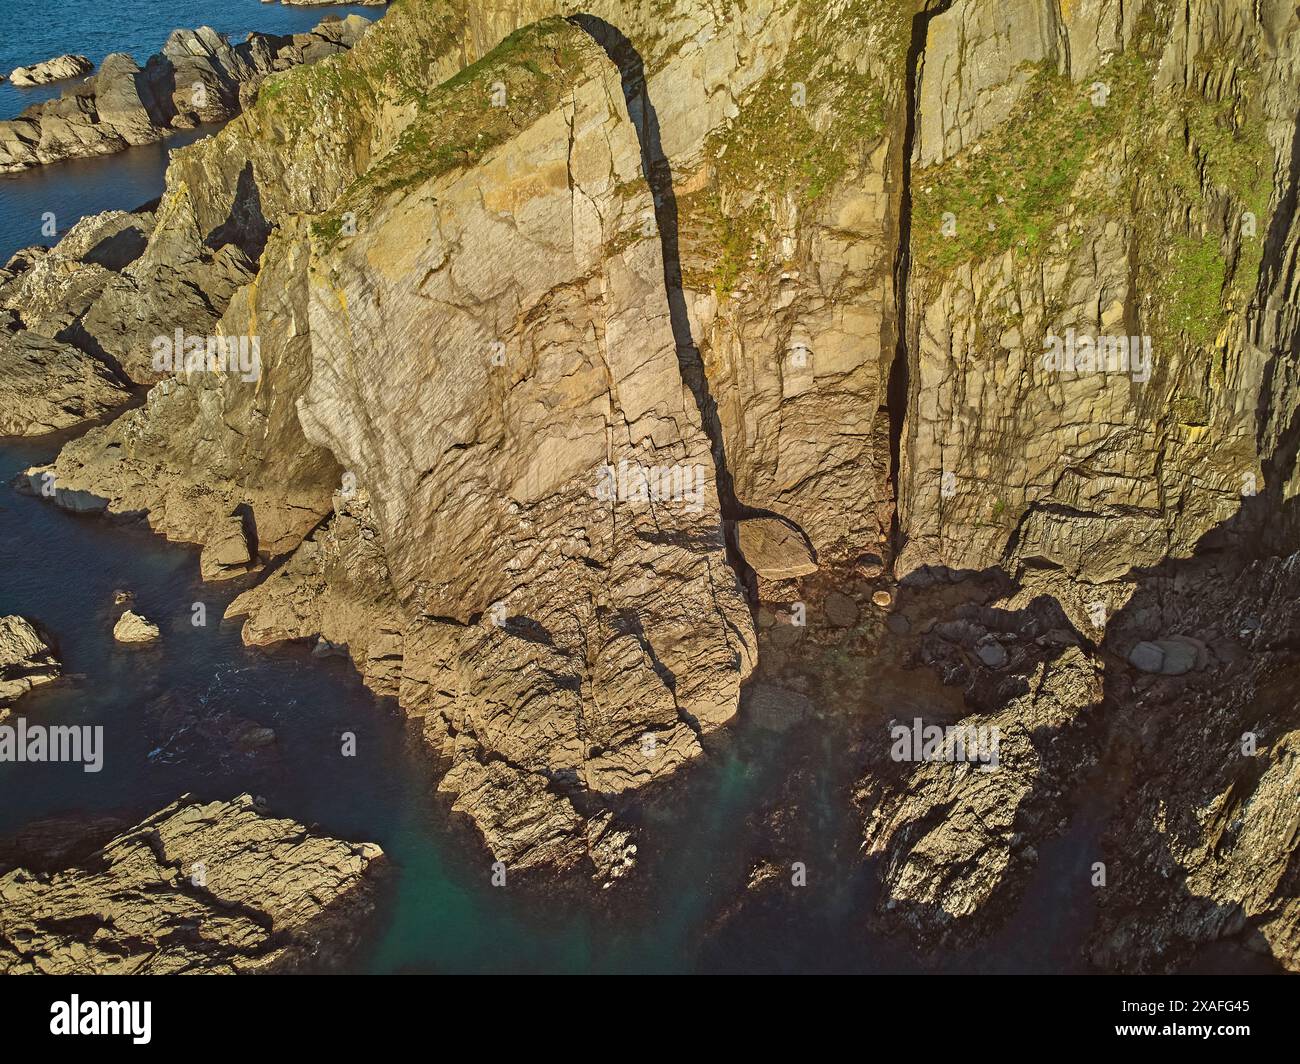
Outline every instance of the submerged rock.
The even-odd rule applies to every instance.
[[[372,904],[371,887],[384,855],[377,845],[349,843],[325,836],[293,821],[268,817],[247,793],[229,802],[201,803],[188,794],[108,843],[79,866],[52,873],[16,869],[0,877],[0,974],[167,974],[278,972],[328,966],[342,958],[359,939]]]

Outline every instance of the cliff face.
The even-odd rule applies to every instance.
[[[418,715],[449,768],[443,782],[509,865],[588,863],[606,879],[626,869],[635,848],[612,816],[620,795],[700,754],[700,738],[732,716],[757,653],[734,522],[777,517],[833,579],[877,553],[910,597],[962,573],[1006,574],[1010,588],[912,635],[890,629],[916,660],[966,683],[972,721],[998,725],[1008,745],[1000,772],[966,774],[949,764],[888,765],[885,735],[855,794],[885,891],[879,918],[929,941],[979,934],[1006,909],[1091,771],[1148,757],[1168,787],[1117,785],[1111,838],[1142,838],[1143,860],[1120,860],[1126,889],[1102,891],[1097,963],[1153,968],[1248,927],[1281,962],[1295,966],[1295,832],[1283,824],[1297,711],[1281,698],[1253,711],[1240,692],[1272,689],[1293,665],[1288,641],[1261,642],[1259,617],[1279,614],[1293,542],[1297,16],[1286,3],[955,2],[460,4],[404,0],[345,55],[266,80],[256,103],[215,138],[177,153],[147,249],[125,272],[141,294],[174,269],[226,269],[218,332],[261,338],[261,376],[174,375],[155,385],[145,406],[67,446],[51,471],[69,504],[91,492],[113,511],[142,511],[161,533],[205,545],[205,572],[215,577],[272,560],[284,563],[232,605],[250,642],[319,637],[347,647],[368,682]],[[675,471],[676,491],[629,500],[622,471]],[[1152,746],[1149,714],[1199,738]],[[124,332],[118,360],[142,366],[147,333]],[[1236,727],[1261,736],[1245,763],[1227,741]],[[759,580],[764,597],[800,598],[796,582]],[[1145,939],[1132,929],[1151,910],[1169,914]],[[1167,839],[1171,801],[1182,811],[1177,844]]]

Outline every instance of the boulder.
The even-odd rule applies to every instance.
[[[239,516],[230,516],[218,522],[200,556],[200,567],[203,580],[214,580],[236,575],[245,571],[254,560],[246,532],[243,519]]]
[[[739,548],[746,561],[761,578],[774,581],[798,578],[815,572],[818,567],[806,538],[796,526],[776,518],[749,518],[738,523]]]
[[[147,643],[157,641],[160,637],[160,631],[158,627],[147,619],[131,610],[126,610],[118,620],[113,629],[114,638],[119,642],[126,643]]]
[[[1148,641],[1143,641],[1136,644],[1130,652],[1128,658],[1129,662],[1134,668],[1146,673],[1157,674],[1162,671],[1164,659],[1164,652],[1158,644]]]

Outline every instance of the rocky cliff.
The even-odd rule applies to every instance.
[[[1105,791],[1096,861],[1111,868],[1091,955],[1097,964],[1144,969],[1179,963],[1208,941],[1231,936],[1296,967],[1296,833],[1288,818],[1295,700],[1249,703],[1243,692],[1279,690],[1295,661],[1281,607],[1294,551],[1297,15],[1287,3],[951,2],[474,4],[403,0],[347,54],[274,77],[220,136],[177,153],[147,246],[118,282],[144,306],[190,271],[215,271],[230,290],[208,308],[217,336],[261,338],[260,374],[161,373],[144,406],[68,445],[44,477],[62,501],[142,514],[164,535],[202,545],[209,577],[270,563],[274,571],[231,605],[251,643],[320,637],[346,646],[367,681],[418,716],[447,769],[443,784],[508,865],[581,864],[608,881],[636,852],[617,815],[628,793],[698,756],[709,733],[734,715],[757,652],[749,599],[796,605],[818,580],[918,617],[887,629],[906,660],[964,688],[970,723],[998,728],[1006,747],[996,772],[938,760],[894,761],[882,731],[856,789],[867,856],[884,891],[876,918],[925,944],[980,936],[1009,912],[1045,841],[1071,822],[1080,793]],[[125,327],[104,344],[131,379],[149,382],[148,331]],[[966,602],[927,597],[971,576]],[[1238,726],[1258,737],[1248,755],[1229,739]]]

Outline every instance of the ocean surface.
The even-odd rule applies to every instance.
[[[0,836],[49,815],[113,814],[134,822],[190,791],[210,800],[250,792],[265,799],[272,814],[308,822],[341,837],[378,842],[392,863],[377,913],[349,967],[358,972],[1078,971],[1079,951],[1094,913],[1088,870],[1099,824],[1085,801],[1068,832],[1044,845],[1023,901],[1002,930],[978,949],[923,959],[867,930],[873,896],[850,794],[858,766],[853,750],[890,719],[933,714],[937,703],[957,697],[922,671],[905,673],[871,660],[849,661],[857,682],[841,687],[815,675],[779,677],[782,685],[805,680],[806,701],[755,700],[755,686],[775,681],[761,667],[734,722],[706,740],[706,757],[646,791],[634,811],[641,859],[633,877],[603,892],[590,883],[513,877],[505,889],[491,886],[490,858],[473,829],[436,790],[436,767],[401,711],[367,691],[345,659],[315,660],[304,646],[248,649],[222,613],[244,583],[203,584],[195,548],[167,543],[141,526],[68,514],[11,487],[19,470],[51,459],[67,434],[30,441],[0,440],[0,613],[29,615],[54,634],[65,675],[22,698],[13,711],[33,723],[103,725],[105,768],[89,774],[76,765],[0,764]],[[176,25],[210,24],[229,31],[304,29],[335,8],[302,10],[250,1],[120,0],[113,4],[33,0],[10,10],[0,60],[5,68],[65,51],[150,53]],[[40,239],[40,214],[53,209],[61,231],[83,214],[136,206],[160,194],[167,151],[185,141],[179,137],[160,145],[0,178],[0,256]],[[161,626],[161,644],[146,649],[118,646],[111,635],[118,589],[134,592],[135,608]],[[750,897],[744,886],[758,857],[786,870],[796,860],[807,866],[808,886]],[[227,738],[255,725],[274,729],[274,745],[247,753]],[[357,735],[357,757],[340,757],[340,734]],[[208,623],[191,624],[200,602]]]
[[[6,9],[6,33],[0,36],[0,73],[64,53],[85,54],[98,64],[110,52],[129,52],[141,63],[160,49],[173,29],[209,25],[239,42],[252,30],[280,33],[308,31],[328,14],[345,15],[354,11],[374,21],[386,8],[334,5],[311,8],[292,7],[253,0],[116,0],[111,4],[81,0],[29,0]],[[112,209],[133,209],[161,195],[169,152],[217,131],[212,125],[176,134],[161,142],[94,159],[71,160],[14,174],[0,174],[0,265],[22,247],[56,242],[42,232],[47,213],[52,213],[60,235],[84,216]],[[23,90],[5,82],[0,85],[0,119],[13,118],[31,103],[60,95],[74,80]]]

